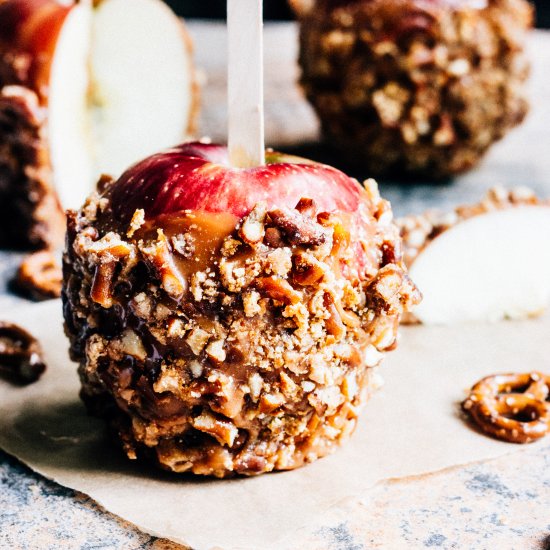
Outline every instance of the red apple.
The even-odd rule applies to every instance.
[[[196,103],[196,90],[189,37],[180,21],[161,0],[81,0],[2,0],[0,4],[0,87],[12,84],[24,85],[34,91],[47,108],[47,138],[55,185],[64,207],[76,207],[80,205],[101,173],[109,173],[116,177],[130,164],[147,155],[181,141],[192,130]]]
[[[151,156],[129,168],[110,189],[112,209],[118,218],[127,220],[138,209],[144,209],[147,219],[184,210],[198,210],[230,213],[240,218],[250,212],[257,202],[266,201],[268,206],[287,207],[293,208],[302,197],[313,198],[321,210],[353,213],[358,209],[362,198],[366,200],[366,192],[357,181],[334,168],[297,157],[270,151],[266,152],[266,165],[245,169],[230,167],[226,146],[194,142],[185,144]]]
[[[267,150],[265,165],[251,168],[235,168],[230,165],[228,151],[225,146],[194,142],[184,144],[154,155],[130,167],[105,193],[110,200],[111,213],[106,216],[113,219],[115,226],[126,228],[136,210],[143,209],[146,220],[157,220],[162,228],[170,218],[177,222],[182,211],[199,211],[221,214],[213,223],[220,226],[222,233],[233,230],[235,221],[251,212],[256,204],[266,201],[268,208],[295,208],[301,198],[314,199],[318,212],[342,213],[353,236],[349,245],[354,251],[354,264],[342,267],[345,276],[351,279],[378,260],[372,257],[372,251],[365,250],[360,242],[373,240],[376,229],[371,216],[376,209],[368,193],[358,182],[335,168],[298,157]],[[235,219],[227,226],[227,213]]]

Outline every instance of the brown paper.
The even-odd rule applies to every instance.
[[[403,329],[399,349],[388,356],[381,371],[386,383],[367,405],[354,437],[335,454],[299,470],[236,480],[208,480],[159,472],[127,460],[108,442],[102,422],[87,416],[78,398],[79,385],[75,367],[67,358],[67,342],[62,332],[61,307],[57,300],[2,314],[2,318],[18,322],[37,336],[44,346],[49,367],[43,379],[28,387],[14,387],[0,380],[0,446],[46,477],[88,494],[107,509],[152,534],[165,537],[200,550],[214,547],[248,549],[286,548],[295,532],[308,525],[340,501],[359,496],[380,479],[420,474],[463,463],[492,458],[520,450],[521,446],[500,442],[481,435],[467,425],[461,417],[459,406],[465,390],[482,376],[496,372],[538,370],[550,373],[548,358],[549,318],[487,325],[456,327],[407,327]]]

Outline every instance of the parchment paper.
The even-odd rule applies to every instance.
[[[341,501],[357,496],[382,479],[422,474],[462,463],[492,458],[521,450],[520,446],[495,441],[474,431],[461,418],[458,405],[466,389],[482,376],[496,372],[538,370],[550,373],[548,354],[549,318],[497,324],[446,328],[407,327],[403,329],[399,350],[388,355],[382,370],[386,385],[366,406],[356,433],[348,444],[333,455],[297,471],[264,475],[256,478],[220,481],[181,477],[148,469],[127,460],[108,443],[102,423],[87,416],[77,396],[79,387],[75,366],[67,359],[67,343],[62,331],[61,306],[57,300],[0,314],[2,318],[21,323],[43,342],[49,367],[41,381],[28,387],[14,387],[0,380],[0,446],[38,472],[66,486],[86,493],[107,509],[152,534],[165,537],[200,550],[216,547],[227,549],[259,549],[286,548],[292,534]]]

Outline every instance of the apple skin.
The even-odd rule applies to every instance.
[[[55,0],[4,0],[0,5],[0,54],[8,52],[13,55],[23,54],[29,57],[30,63],[27,73],[27,81],[21,83],[34,90],[44,102],[47,97],[50,71],[56,45],[62,28],[67,16],[76,4],[62,4]]]
[[[125,223],[137,209],[143,209],[147,219],[184,210],[231,213],[240,218],[248,214],[258,202],[265,201],[270,206],[294,208],[302,197],[313,198],[320,210],[329,212],[338,211],[351,213],[356,212],[363,201],[369,201],[366,192],[358,182],[332,167],[297,157],[270,151],[266,152],[266,165],[244,169],[231,167],[226,146],[195,142],[190,142],[151,156],[129,168],[107,191],[113,212],[118,219]]]

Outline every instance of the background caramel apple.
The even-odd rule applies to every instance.
[[[23,209],[30,229],[36,222],[34,212],[40,202],[29,195],[25,206],[21,200],[12,200],[26,186],[31,196],[33,189],[27,180],[36,178],[36,169],[41,170],[40,187],[45,195],[57,194],[63,207],[77,207],[91,190],[99,175],[105,172],[117,176],[131,163],[155,151],[178,142],[192,131],[197,102],[197,92],[192,61],[190,40],[180,20],[159,0],[103,0],[99,2],[62,2],[54,0],[4,0],[0,5],[0,89],[2,94],[18,92],[27,111],[35,112],[36,129],[30,149],[41,147],[45,153],[39,161],[31,163],[20,154],[21,147],[7,147],[0,164],[9,168],[0,171],[0,191],[5,208],[12,211],[11,217]],[[18,124],[2,125],[0,141],[8,144],[23,140],[19,127],[27,127],[29,117],[19,110]],[[38,239],[28,239],[31,229],[15,236],[33,246],[41,246],[56,238],[45,227]],[[14,121],[12,104],[8,104],[0,116],[8,121]],[[59,209],[51,208],[51,217],[59,217]],[[48,216],[42,223],[48,225]]]
[[[319,116],[324,138],[353,164],[367,170],[370,175],[384,175],[401,179],[421,176],[432,180],[450,177],[470,169],[478,163],[490,146],[523,120],[528,110],[525,82],[530,70],[525,48],[527,33],[532,23],[533,7],[525,0],[323,0],[291,0],[300,21],[300,49],[301,83],[308,99]]]

